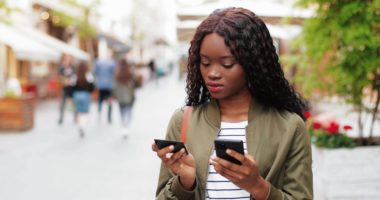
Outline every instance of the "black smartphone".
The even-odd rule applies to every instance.
[[[216,153],[217,157],[224,159],[236,164],[241,165],[241,162],[233,157],[227,154],[226,151],[227,149],[231,149],[239,153],[244,155],[244,150],[243,141],[241,140],[222,139],[221,139],[217,139],[214,141]]]
[[[173,149],[172,153],[175,153],[179,151],[183,148],[185,149],[187,155],[187,153],[188,153],[186,148],[183,142],[178,141],[174,141],[158,139],[154,139],[155,143],[158,147],[160,149],[164,148],[168,146],[173,145],[174,147],[174,151]]]

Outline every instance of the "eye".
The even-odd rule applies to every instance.
[[[210,63],[206,62],[201,62],[201,65],[206,67],[210,65]]]
[[[229,64],[231,63],[229,63],[225,63],[227,64],[223,64],[222,63],[223,67],[228,68],[230,68],[234,66],[236,64],[234,63]]]

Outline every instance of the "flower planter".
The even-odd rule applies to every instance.
[[[8,130],[15,131],[22,131],[27,130],[32,128],[34,123],[34,98],[31,96],[25,96],[27,95],[17,98],[0,98],[0,130],[10,131]]]
[[[357,147],[349,149],[346,148],[330,149],[317,148],[313,145],[313,163],[314,185],[315,200],[380,200],[380,146],[361,147]]]

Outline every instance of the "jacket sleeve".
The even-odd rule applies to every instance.
[[[197,191],[199,191],[199,185],[196,179],[196,188],[192,191],[185,190],[181,185],[179,181],[179,177],[173,174],[161,163],[161,167],[160,171],[158,184],[156,192],[156,200],[181,200],[194,199],[194,196],[197,196]],[[171,140],[179,140],[183,113],[183,109],[176,110],[171,119],[167,130],[166,139]]]
[[[271,185],[270,188],[270,192],[268,200],[309,200],[313,199],[313,191],[312,164],[312,160],[310,138],[307,133],[305,125],[303,121],[299,118],[297,128],[288,154],[285,163],[284,170],[284,181],[283,188],[279,189]]]

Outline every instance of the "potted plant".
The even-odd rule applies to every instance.
[[[23,95],[21,91],[21,87],[19,81],[15,78],[9,78],[7,81],[4,93],[0,97],[0,131],[12,131],[16,130],[17,131],[21,131],[28,130],[32,128],[34,124],[34,109],[33,96],[25,94]]]
[[[380,163],[378,159],[380,152],[380,141],[378,137],[374,137],[374,126],[378,121],[378,110],[380,99],[380,1],[365,1],[361,0],[339,1],[313,0],[298,0],[299,5],[314,8],[315,14],[304,22],[303,32],[295,43],[300,52],[296,57],[297,74],[295,81],[296,85],[300,86],[303,93],[311,99],[312,106],[316,101],[316,97],[335,96],[339,99],[334,103],[339,106],[345,105],[347,109],[341,118],[330,120],[315,120],[321,115],[320,110],[312,109],[313,116],[307,121],[313,145],[313,164],[315,195],[315,199],[380,199],[380,186],[379,177]],[[345,127],[340,121],[352,113],[356,116],[356,122]],[[346,133],[355,133],[356,138],[347,137]],[[325,112],[333,113],[334,109],[325,109]]]
[[[307,123],[308,133],[310,134],[311,140],[314,145],[319,148],[331,148],[329,149],[338,148],[352,148],[356,146],[355,139],[347,135],[347,131],[352,130],[352,126],[347,124],[341,125],[338,121],[333,120],[326,122],[321,121],[313,119],[310,112],[305,112],[304,114],[307,118]]]
[[[315,15],[305,21],[303,31],[296,44],[303,52],[297,61],[298,67],[296,83],[301,86],[307,96],[317,91],[323,95],[337,95],[347,103],[353,106],[353,111],[357,113],[357,129],[359,146],[366,145],[380,145],[379,140],[373,137],[373,128],[378,116],[378,109],[380,102],[380,1],[365,1],[359,0],[343,1],[307,0],[299,0],[298,3],[303,6],[312,6],[315,10]],[[364,138],[364,126],[366,116],[369,112],[371,116],[371,120],[369,132]],[[363,99],[366,97],[371,100],[366,103]]]

